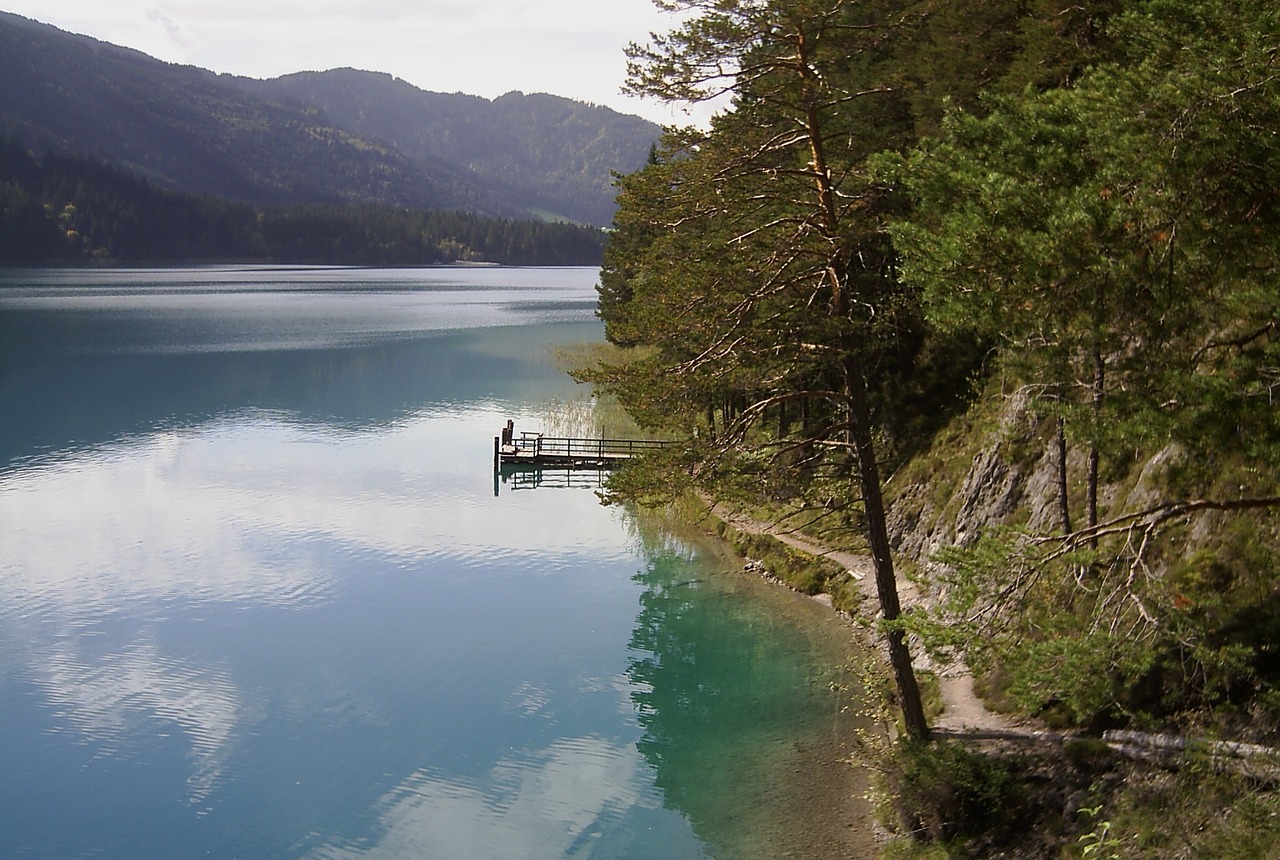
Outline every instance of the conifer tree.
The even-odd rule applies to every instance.
[[[1170,559],[1155,559],[1158,534],[1195,516],[1237,514],[1280,506],[1274,483],[1280,428],[1270,394],[1277,387],[1280,249],[1280,208],[1274,128],[1280,127],[1280,80],[1275,69],[1277,13],[1259,0],[1204,0],[1172,4],[1156,0],[1118,18],[1114,33],[1125,50],[1118,61],[1098,66],[1070,87],[993,99],[984,115],[953,111],[939,136],[905,160],[891,159],[917,205],[893,230],[905,280],[919,288],[937,325],[975,327],[1001,339],[1003,364],[1043,396],[1087,449],[1085,523],[1061,536],[1030,535],[951,556],[962,618],[1002,619],[1013,636],[993,637],[989,626],[974,643],[985,649],[999,641],[1005,659],[1022,667],[1020,681],[1028,695],[1069,702],[1080,718],[1119,704],[1114,697],[1167,659],[1176,661],[1187,685],[1243,685],[1250,674],[1249,637],[1225,643],[1219,608],[1200,627],[1190,619],[1198,586],[1165,581]],[[1184,495],[1132,510],[1120,498],[1101,511],[1099,461],[1170,446],[1186,453],[1178,484]],[[1239,479],[1226,489],[1219,484],[1219,468],[1230,462]]]
[[[626,308],[606,308],[613,338],[655,347],[646,361],[605,375],[641,417],[668,421],[681,415],[688,435],[701,432],[703,477],[763,487],[800,478],[857,501],[857,516],[871,552],[887,640],[907,733],[918,740],[929,736],[902,619],[882,495],[876,416],[869,380],[894,353],[895,341],[915,305],[896,286],[889,243],[880,226],[885,202],[860,169],[869,148],[909,132],[909,112],[890,86],[876,79],[883,43],[908,24],[892,3],[856,3],[839,0],[679,0],[660,5],[686,14],[682,26],[630,51],[630,90],[677,102],[729,98],[733,104],[705,134],[689,131],[667,141],[668,152],[638,178],[623,181],[622,215],[622,242],[616,237],[609,264],[617,271],[630,264]]]

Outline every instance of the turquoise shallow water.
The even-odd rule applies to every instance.
[[[494,487],[491,440],[508,417],[530,430],[584,394],[550,363],[549,344],[597,340],[592,270],[392,270],[221,268],[0,273],[0,801],[0,857],[291,857],[600,858],[769,856],[784,822],[778,797],[797,751],[844,727],[841,659],[849,639],[793,600],[730,571],[712,550],[672,538],[623,510],[601,507],[590,489]]]

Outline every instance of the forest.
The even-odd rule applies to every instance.
[[[849,539],[871,556],[879,605],[868,610],[887,657],[896,741],[883,780],[890,857],[1276,857],[1280,839],[1275,770],[1242,774],[1188,754],[1143,770],[1099,740],[1112,730],[1158,733],[1192,749],[1224,738],[1273,750],[1280,741],[1280,480],[1280,145],[1280,10],[1261,0],[666,0],[684,23],[629,50],[629,90],[664,100],[726,103],[708,129],[671,129],[643,169],[619,180],[619,206],[599,285],[599,312],[617,352],[579,374],[615,394],[641,424],[687,443],[666,460],[622,471],[610,484],[610,498],[655,503],[697,490],[828,540]],[[935,736],[927,686],[916,666],[920,653],[964,660],[991,706],[1060,734],[1056,753],[998,750]],[[984,520],[960,534],[956,499],[977,482],[978,469],[1035,475],[1035,490],[985,508]],[[911,531],[947,532],[952,540],[920,556],[903,550]],[[898,590],[908,575],[932,596],[928,607],[902,608]]]
[[[235,261],[390,266],[485,262],[513,265],[599,265],[606,235],[596,228],[526,219],[502,219],[461,212],[444,212],[391,207],[374,204],[325,203],[259,206],[159,189],[145,180],[114,169],[94,159],[48,153],[40,160],[13,140],[0,140],[0,265],[107,262],[156,263]]]

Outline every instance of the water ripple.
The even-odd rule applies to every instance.
[[[242,711],[239,692],[226,671],[214,667],[197,666],[161,654],[153,644],[139,644],[93,661],[65,640],[46,649],[41,664],[32,668],[33,679],[44,691],[60,729],[75,731],[96,745],[95,756],[143,755],[141,748],[148,740],[168,735],[162,729],[175,725],[190,742],[191,772],[187,779],[189,803],[198,804],[208,797],[220,780],[236,737]],[[149,720],[155,725],[143,728]]]

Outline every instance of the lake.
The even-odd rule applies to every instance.
[[[190,269],[0,270],[0,856],[30,858],[725,858],[826,856],[866,842],[860,776],[848,761],[857,711],[854,632],[824,607],[740,572],[741,561],[648,515],[600,505],[587,474],[533,488],[493,475],[491,442],[507,419],[530,431],[592,414],[588,395],[555,366],[552,345],[600,341],[592,269],[202,267]]]

